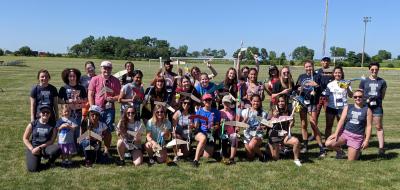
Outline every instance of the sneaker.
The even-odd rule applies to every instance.
[[[336,159],[345,159],[346,155],[344,151],[342,149],[336,152]]]
[[[127,158],[131,158],[131,153],[128,152],[124,154],[124,157]]]
[[[106,159],[110,159],[111,160],[113,158],[109,152],[104,152],[103,155]]]
[[[174,156],[173,161],[174,162],[178,162],[179,161],[179,157],[178,156]]]
[[[259,161],[262,162],[266,162],[267,160],[266,154],[261,155],[263,156],[259,156]]]
[[[308,137],[308,141],[312,141],[315,140],[315,136],[312,135]]]
[[[120,160],[120,159],[116,161],[116,165],[119,166],[124,166],[125,164],[125,160]]]
[[[378,152],[378,156],[381,158],[384,158],[385,156],[385,149],[383,148],[379,148]]]
[[[61,167],[63,168],[67,168],[68,166],[68,161],[64,160],[61,162]]]
[[[85,163],[85,167],[88,168],[92,167],[92,162],[90,160],[86,160]]]
[[[324,151],[320,151],[319,155],[317,156],[320,158],[325,158],[326,156],[326,152]]]
[[[299,167],[303,166],[302,165],[300,161],[301,160],[296,159],[298,160],[294,160],[295,165]]]
[[[149,158],[149,164],[152,165],[156,163],[154,159],[155,158]]]
[[[300,154],[301,152],[303,154],[308,152],[308,150],[307,146],[305,146],[300,150]]]
[[[199,167],[200,163],[196,160],[193,160],[192,165],[192,166],[196,168]]]

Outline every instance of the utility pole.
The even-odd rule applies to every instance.
[[[322,53],[322,57],[325,57],[326,43],[326,37],[327,29],[328,13],[328,0],[326,0],[325,9],[325,16],[324,27],[323,42]]]
[[[364,61],[365,48],[366,34],[367,23],[370,22],[371,22],[371,17],[363,17],[363,21],[365,25],[364,30],[364,36],[363,43],[362,54],[361,67],[363,67]]]

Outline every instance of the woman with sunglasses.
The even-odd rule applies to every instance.
[[[360,154],[360,151],[365,149],[368,147],[369,141],[371,134],[371,127],[373,114],[371,110],[363,101],[364,92],[360,89],[355,91],[353,97],[356,104],[350,104],[344,107],[342,114],[337,126],[335,133],[328,138],[326,144],[327,147],[336,151],[337,153],[336,158],[343,158],[345,154],[341,147],[342,145],[346,144],[348,147],[348,160],[357,160]]]
[[[261,96],[258,94],[253,94],[250,98],[251,103],[251,107],[247,108],[242,111],[241,121],[246,123],[250,126],[244,130],[244,142],[248,160],[253,160],[256,155],[258,156],[260,161],[265,161],[265,155],[261,152],[260,147],[262,143],[263,139],[264,130],[265,126],[261,124],[259,117],[266,119],[268,114],[263,111],[262,104]]]
[[[57,88],[50,84],[49,85],[50,75],[47,69],[42,69],[38,71],[37,75],[37,79],[39,83],[32,87],[30,94],[30,104],[31,122],[35,121],[36,119],[40,118],[39,106],[43,105],[47,105],[50,107],[51,113],[48,123],[52,126],[55,126],[56,122],[58,118],[58,93]]]
[[[345,105],[346,107],[347,103],[347,97],[351,98],[353,95],[350,84],[344,87],[339,85],[340,81],[344,80],[344,75],[343,68],[340,66],[336,66],[333,70],[333,72],[334,80],[328,83],[325,92],[326,96],[328,99],[328,104],[326,108],[326,123],[325,136],[326,138],[330,136],[332,132],[332,128],[335,118],[338,122],[339,120],[342,112]]]
[[[133,77],[132,81],[134,82],[125,84],[121,89],[120,94],[118,100],[121,104],[121,115],[123,115],[123,113],[127,107],[134,107],[135,110],[138,110],[135,116],[136,118],[140,118],[140,107],[144,99],[144,91],[142,83],[143,74],[140,70],[136,70],[130,75]]]
[[[212,107],[213,99],[211,94],[206,93],[202,97],[203,102],[204,106],[199,109],[195,114],[207,118],[207,121],[199,119],[195,119],[195,127],[197,128],[197,132],[194,139],[198,142],[195,155],[193,162],[194,167],[199,167],[199,160],[201,156],[208,158],[212,157],[214,150],[215,141],[214,137],[214,133],[219,127],[220,117],[220,113],[217,109]]]
[[[154,164],[156,159],[158,163],[163,163],[167,161],[167,150],[164,146],[166,141],[171,137],[171,123],[166,116],[166,108],[160,105],[155,105],[153,112],[153,117],[147,122],[146,127],[146,137],[147,141],[145,145],[145,148],[148,154],[149,158],[149,163]],[[156,158],[153,158],[155,153]]]
[[[384,132],[382,120],[383,120],[383,101],[385,97],[387,86],[386,81],[382,78],[378,76],[380,65],[379,63],[371,63],[369,66],[370,76],[360,82],[359,88],[364,90],[365,96],[364,94],[364,99],[368,104],[373,114],[372,119],[375,126],[377,130],[377,136],[379,144],[379,149],[378,153],[380,157],[385,157],[384,140]]]
[[[190,137],[191,139],[190,128],[194,128],[191,123],[189,117],[191,115],[194,113],[194,107],[191,107],[192,102],[190,98],[191,97],[182,97],[179,102],[179,109],[174,113],[172,122],[175,129],[175,130],[174,134],[173,132],[174,138],[183,140],[188,141]],[[190,150],[187,149],[187,145],[178,145],[178,149],[180,149],[182,152],[184,156],[189,156]],[[174,162],[175,161],[179,158],[174,158]],[[178,150],[173,150],[177,153]]]
[[[38,172],[42,169],[40,165],[42,157],[48,158],[48,162],[49,166],[54,165],[55,160],[60,156],[60,150],[57,144],[53,144],[56,138],[57,134],[57,129],[56,129],[48,123],[51,116],[52,108],[48,105],[40,105],[38,109],[39,118],[33,121],[26,127],[23,137],[23,141],[26,147],[26,152],[25,150],[27,168],[29,172]]]
[[[124,110],[122,117],[117,126],[117,134],[119,138],[117,142],[117,148],[119,159],[116,164],[120,166],[125,165],[124,156],[125,152],[130,152],[132,158],[132,162],[134,166],[138,166],[138,165],[142,164],[143,160],[142,148],[141,139],[143,133],[144,133],[145,129],[142,125],[140,119],[135,117],[136,115],[136,108],[129,106]]]
[[[277,102],[277,97],[283,95],[287,98],[287,102],[289,102],[289,98],[292,91],[294,87],[294,83],[290,70],[288,66],[284,66],[281,70],[279,76],[279,80],[273,84],[271,92],[271,104],[273,105],[277,105],[278,101]],[[288,106],[290,106],[289,103]]]

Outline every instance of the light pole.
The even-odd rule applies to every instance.
[[[363,67],[364,60],[365,48],[366,35],[366,31],[367,23],[370,22],[371,22],[371,17],[363,17],[363,21],[365,25],[364,30],[364,38],[363,43],[362,54],[361,67]]]
[[[325,7],[325,13],[324,28],[323,42],[322,53],[322,57],[325,57],[326,41],[327,26],[328,16],[328,0],[326,0]]]

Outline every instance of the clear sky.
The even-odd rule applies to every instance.
[[[34,50],[64,53],[70,47],[90,35],[97,37],[111,35],[134,39],[147,35],[155,38],[168,40],[172,46],[189,45],[189,51],[200,50],[205,48],[220,49],[225,49],[230,56],[235,49],[240,48],[240,41],[243,40],[245,46],[265,47],[268,51],[273,50],[279,54],[284,51],[287,55],[300,45],[304,45],[315,50],[315,58],[320,58],[322,54],[323,26],[325,10],[325,0],[248,0],[244,1],[226,0],[146,0],[139,1],[129,0],[40,0],[36,1],[9,0],[0,2],[0,48],[15,51],[21,46],[28,45]],[[344,47],[349,51],[361,52],[362,48],[364,27],[363,16],[372,16],[372,21],[367,26],[366,52],[371,55],[375,55],[380,48],[392,52],[393,57],[400,55],[400,0],[329,0],[329,9],[327,37],[327,53],[330,46]]]

